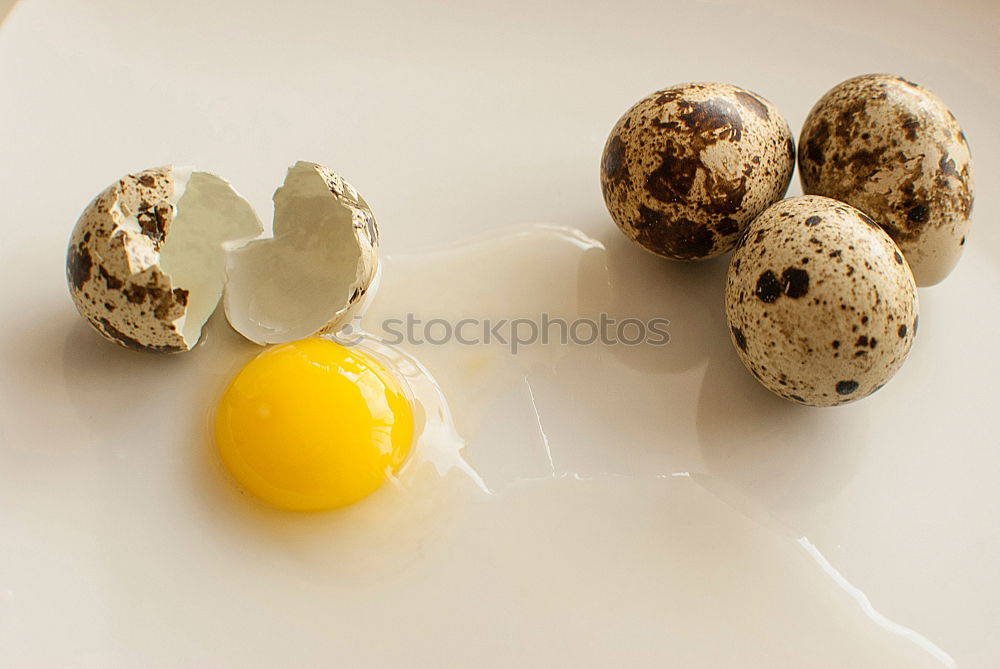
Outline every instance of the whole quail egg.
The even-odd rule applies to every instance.
[[[754,93],[732,85],[716,83],[686,83],[656,92],[636,103],[615,125],[605,146],[601,163],[601,184],[605,202],[614,221],[629,238],[653,253],[676,260],[697,260],[717,256],[731,249],[752,219],[784,195],[790,181],[795,161],[794,139],[787,122],[771,103]]]
[[[378,234],[375,220],[367,204],[349,184],[322,165],[300,161],[288,170],[284,185],[275,193],[274,237],[258,239],[264,229],[248,202],[220,177],[188,168],[162,167],[127,175],[106,189],[85,209],[70,237],[66,267],[69,290],[77,308],[104,337],[137,351],[187,352],[199,342],[203,326],[225,293],[227,319],[238,332],[258,343],[284,341],[335,330],[367,293],[378,275]]]
[[[854,205],[875,219],[899,245],[912,269],[918,285],[929,286],[944,280],[958,262],[968,231],[974,198],[970,151],[964,133],[944,102],[931,91],[901,77],[881,73],[853,78],[834,87],[818,101],[806,119],[800,138],[800,176],[804,193],[829,196]]]
[[[915,282],[904,257],[889,236],[865,214],[847,204],[825,197],[811,195],[787,199],[775,204],[753,221],[732,256],[727,278],[726,305],[728,324],[737,353],[750,372],[768,389],[786,399],[811,406],[827,406],[859,400],[881,388],[899,369],[909,352],[917,329],[918,303]]]

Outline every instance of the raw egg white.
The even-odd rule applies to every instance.
[[[622,632],[635,648],[650,634],[664,634],[690,657],[700,650],[699,630],[720,628],[732,642],[730,665],[759,645],[761,632],[752,615],[721,619],[719,612],[772,610],[771,622],[787,632],[776,644],[778,663],[791,664],[812,652],[816,638],[861,639],[861,643],[836,645],[824,666],[851,666],[869,661],[885,667],[939,667],[943,652],[917,633],[882,616],[803,533],[816,529],[770,501],[792,495],[782,476],[798,449],[781,449],[782,470],[776,473],[747,453],[738,462],[757,487],[744,489],[714,463],[711,443],[699,447],[693,420],[700,407],[689,389],[706,374],[691,336],[700,332],[704,280],[670,268],[635,248],[614,230],[604,242],[568,228],[525,225],[444,247],[384,257],[381,285],[362,317],[338,335],[349,355],[369,357],[402,388],[413,415],[413,444],[398,469],[383,469],[385,484],[357,503],[320,515],[273,513],[236,495],[214,497],[210,513],[226,515],[211,528],[253,555],[235,564],[229,553],[214,557],[216,570],[288,570],[315,591],[336,593],[340,606],[349,601],[353,615],[379,616],[401,630],[425,614],[428,600],[460,613],[467,629],[494,621],[496,612],[509,610],[512,592],[524,606],[508,619],[518,637],[540,644],[551,642],[544,621],[568,605],[589,612],[581,630],[615,628],[623,592],[647,626]],[[538,318],[540,313],[564,319],[594,318],[605,311],[616,317],[672,316],[678,322],[674,340],[665,348],[537,343],[511,354],[509,343],[397,342],[382,328],[387,319],[445,320]],[[769,425],[792,444],[804,441],[817,424]],[[390,599],[358,584],[390,583],[407,597]],[[848,442],[852,427],[830,420]],[[640,394],[653,374],[658,393]],[[707,422],[720,426],[714,402]],[[843,452],[822,462],[836,469]],[[704,267],[722,280],[725,267]],[[416,644],[427,631],[422,627],[410,639]],[[774,592],[782,593],[781,606],[774,607]],[[428,331],[436,342],[441,325]]]

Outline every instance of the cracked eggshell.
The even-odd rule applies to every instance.
[[[231,325],[246,338],[258,343],[288,342],[311,335],[335,332],[364,304],[365,298],[373,292],[378,272],[378,230],[374,215],[364,198],[345,180],[322,165],[301,161],[289,168],[284,184],[274,195],[275,212],[272,238],[256,240],[231,252],[228,263],[229,286],[225,298],[226,315]]]
[[[224,282],[223,240],[260,234],[261,227],[248,204],[225,181],[213,175],[167,166],[127,175],[98,195],[84,211],[71,234],[66,261],[68,286],[77,309],[106,338],[133,350],[170,353],[190,350],[199,340],[203,323],[214,310]],[[206,198],[214,203],[216,215],[203,216],[200,211]]]
[[[900,77],[881,73],[853,78],[834,87],[818,101],[806,119],[800,138],[800,177],[804,193],[833,197],[859,208],[879,222],[902,249],[920,286],[928,286],[942,281],[959,261],[970,223],[974,194],[970,152],[964,133],[945,103],[929,90]]]
[[[778,202],[753,221],[734,253],[728,271],[725,297],[728,323],[736,351],[748,370],[769,390],[791,401],[814,406],[827,406],[855,401],[875,392],[891,379],[907,357],[917,328],[918,304],[915,281],[904,257],[889,236],[865,214],[845,203],[819,196],[802,196]]]
[[[767,207],[785,195],[795,164],[794,139],[787,122],[773,104],[752,92],[724,83],[687,83],[653,93],[636,104],[618,121],[607,140],[601,163],[601,185],[605,202],[614,221],[630,239],[658,255],[677,260],[700,260],[730,251],[750,222]]]

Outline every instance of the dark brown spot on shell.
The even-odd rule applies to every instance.
[[[744,107],[763,120],[767,121],[770,117],[767,105],[757,96],[747,91],[736,91],[735,96]]]
[[[961,180],[961,175],[956,168],[955,161],[947,155],[943,155],[939,161],[939,169],[942,175],[946,177],[952,177]]]
[[[70,247],[67,256],[67,276],[70,283],[77,291],[81,290],[83,285],[90,279],[93,262],[91,256],[87,250],[80,245]]]
[[[716,223],[715,228],[716,232],[723,236],[728,236],[736,234],[739,230],[739,226],[734,218],[727,217]]]
[[[173,215],[173,208],[168,202],[160,202],[153,207],[140,210],[136,216],[142,233],[152,240],[158,249],[168,232]]]
[[[701,161],[694,157],[685,155],[685,149],[669,141],[660,155],[661,161],[660,165],[648,175],[646,182],[646,189],[653,198],[665,203],[672,203],[679,202],[688,195],[694,183],[698,169],[701,165]]]
[[[693,133],[701,135],[715,133],[716,139],[737,142],[741,139],[743,128],[741,117],[734,105],[723,99],[717,98],[701,102],[681,103],[685,111],[677,116]]]
[[[924,204],[917,204],[910,207],[907,212],[907,219],[910,223],[917,224],[922,224],[928,222],[930,213],[928,207]]]
[[[792,298],[799,298],[806,295],[809,289],[809,275],[805,270],[798,268],[787,268],[782,274],[783,293]]]
[[[602,169],[606,180],[612,184],[616,185],[629,180],[630,176],[625,157],[626,145],[618,134],[614,134],[609,140],[606,146],[602,162]]]
[[[640,204],[640,221],[634,226],[638,241],[645,247],[664,252],[674,257],[682,259],[702,258],[709,254],[714,246],[714,236],[708,228],[685,218],[674,219]]]
[[[802,160],[803,156],[817,166],[822,166],[825,162],[824,147],[829,138],[830,132],[830,127],[829,123],[826,119],[822,119],[815,127],[810,128],[808,135],[803,141],[803,152],[800,156],[800,163],[805,161]]]
[[[98,322],[101,330],[110,338],[114,340],[123,346],[132,350],[144,352],[165,352],[170,353],[183,351],[183,347],[166,345],[148,346],[143,345],[139,341],[118,329],[105,318],[100,318]]]
[[[685,87],[681,88],[672,88],[657,92],[655,103],[659,106],[667,105],[681,97],[686,89],[688,88]]]
[[[858,382],[851,380],[844,381],[839,381],[836,385],[836,392],[841,395],[849,395],[855,392],[859,386]]]
[[[150,289],[145,286],[138,284],[131,284],[123,291],[128,301],[136,304],[144,302],[149,294]]]
[[[98,274],[105,282],[107,289],[115,291],[120,290],[124,284],[122,280],[109,273],[103,265],[98,267]]]
[[[739,348],[745,352],[747,349],[747,342],[744,334],[740,328],[735,327],[731,327],[732,334],[735,341]]]
[[[747,191],[745,175],[737,182],[733,183],[712,177],[707,180],[707,188],[710,201],[703,205],[706,210],[714,214],[728,216],[734,214],[740,210]]]
[[[782,293],[783,286],[776,275],[770,270],[767,270],[759,276],[755,290],[755,295],[762,301],[766,303],[774,303]]]
[[[848,142],[856,131],[858,119],[862,117],[869,101],[863,97],[856,97],[848,101],[839,112],[835,121],[834,135]]]

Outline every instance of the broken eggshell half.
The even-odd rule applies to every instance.
[[[225,311],[230,324],[246,338],[258,343],[278,343],[336,331],[363,303],[378,275],[378,233],[376,221],[367,203],[350,184],[326,167],[300,161],[290,168],[283,186],[274,193],[273,238],[254,240],[230,252],[227,263],[229,280],[225,296]]]
[[[299,162],[288,170],[284,185],[275,193],[274,239],[259,239],[264,229],[249,203],[226,181],[214,175],[179,167],[155,168],[124,177],[101,193],[85,210],[72,233],[67,256],[67,278],[73,300],[81,314],[106,338],[137,351],[180,352],[192,349],[200,339],[203,326],[225,293],[227,317],[234,329],[257,343],[286,341],[321,332],[334,331],[361,303],[377,274],[377,228],[369,207],[353,188],[328,169],[313,163]]]

